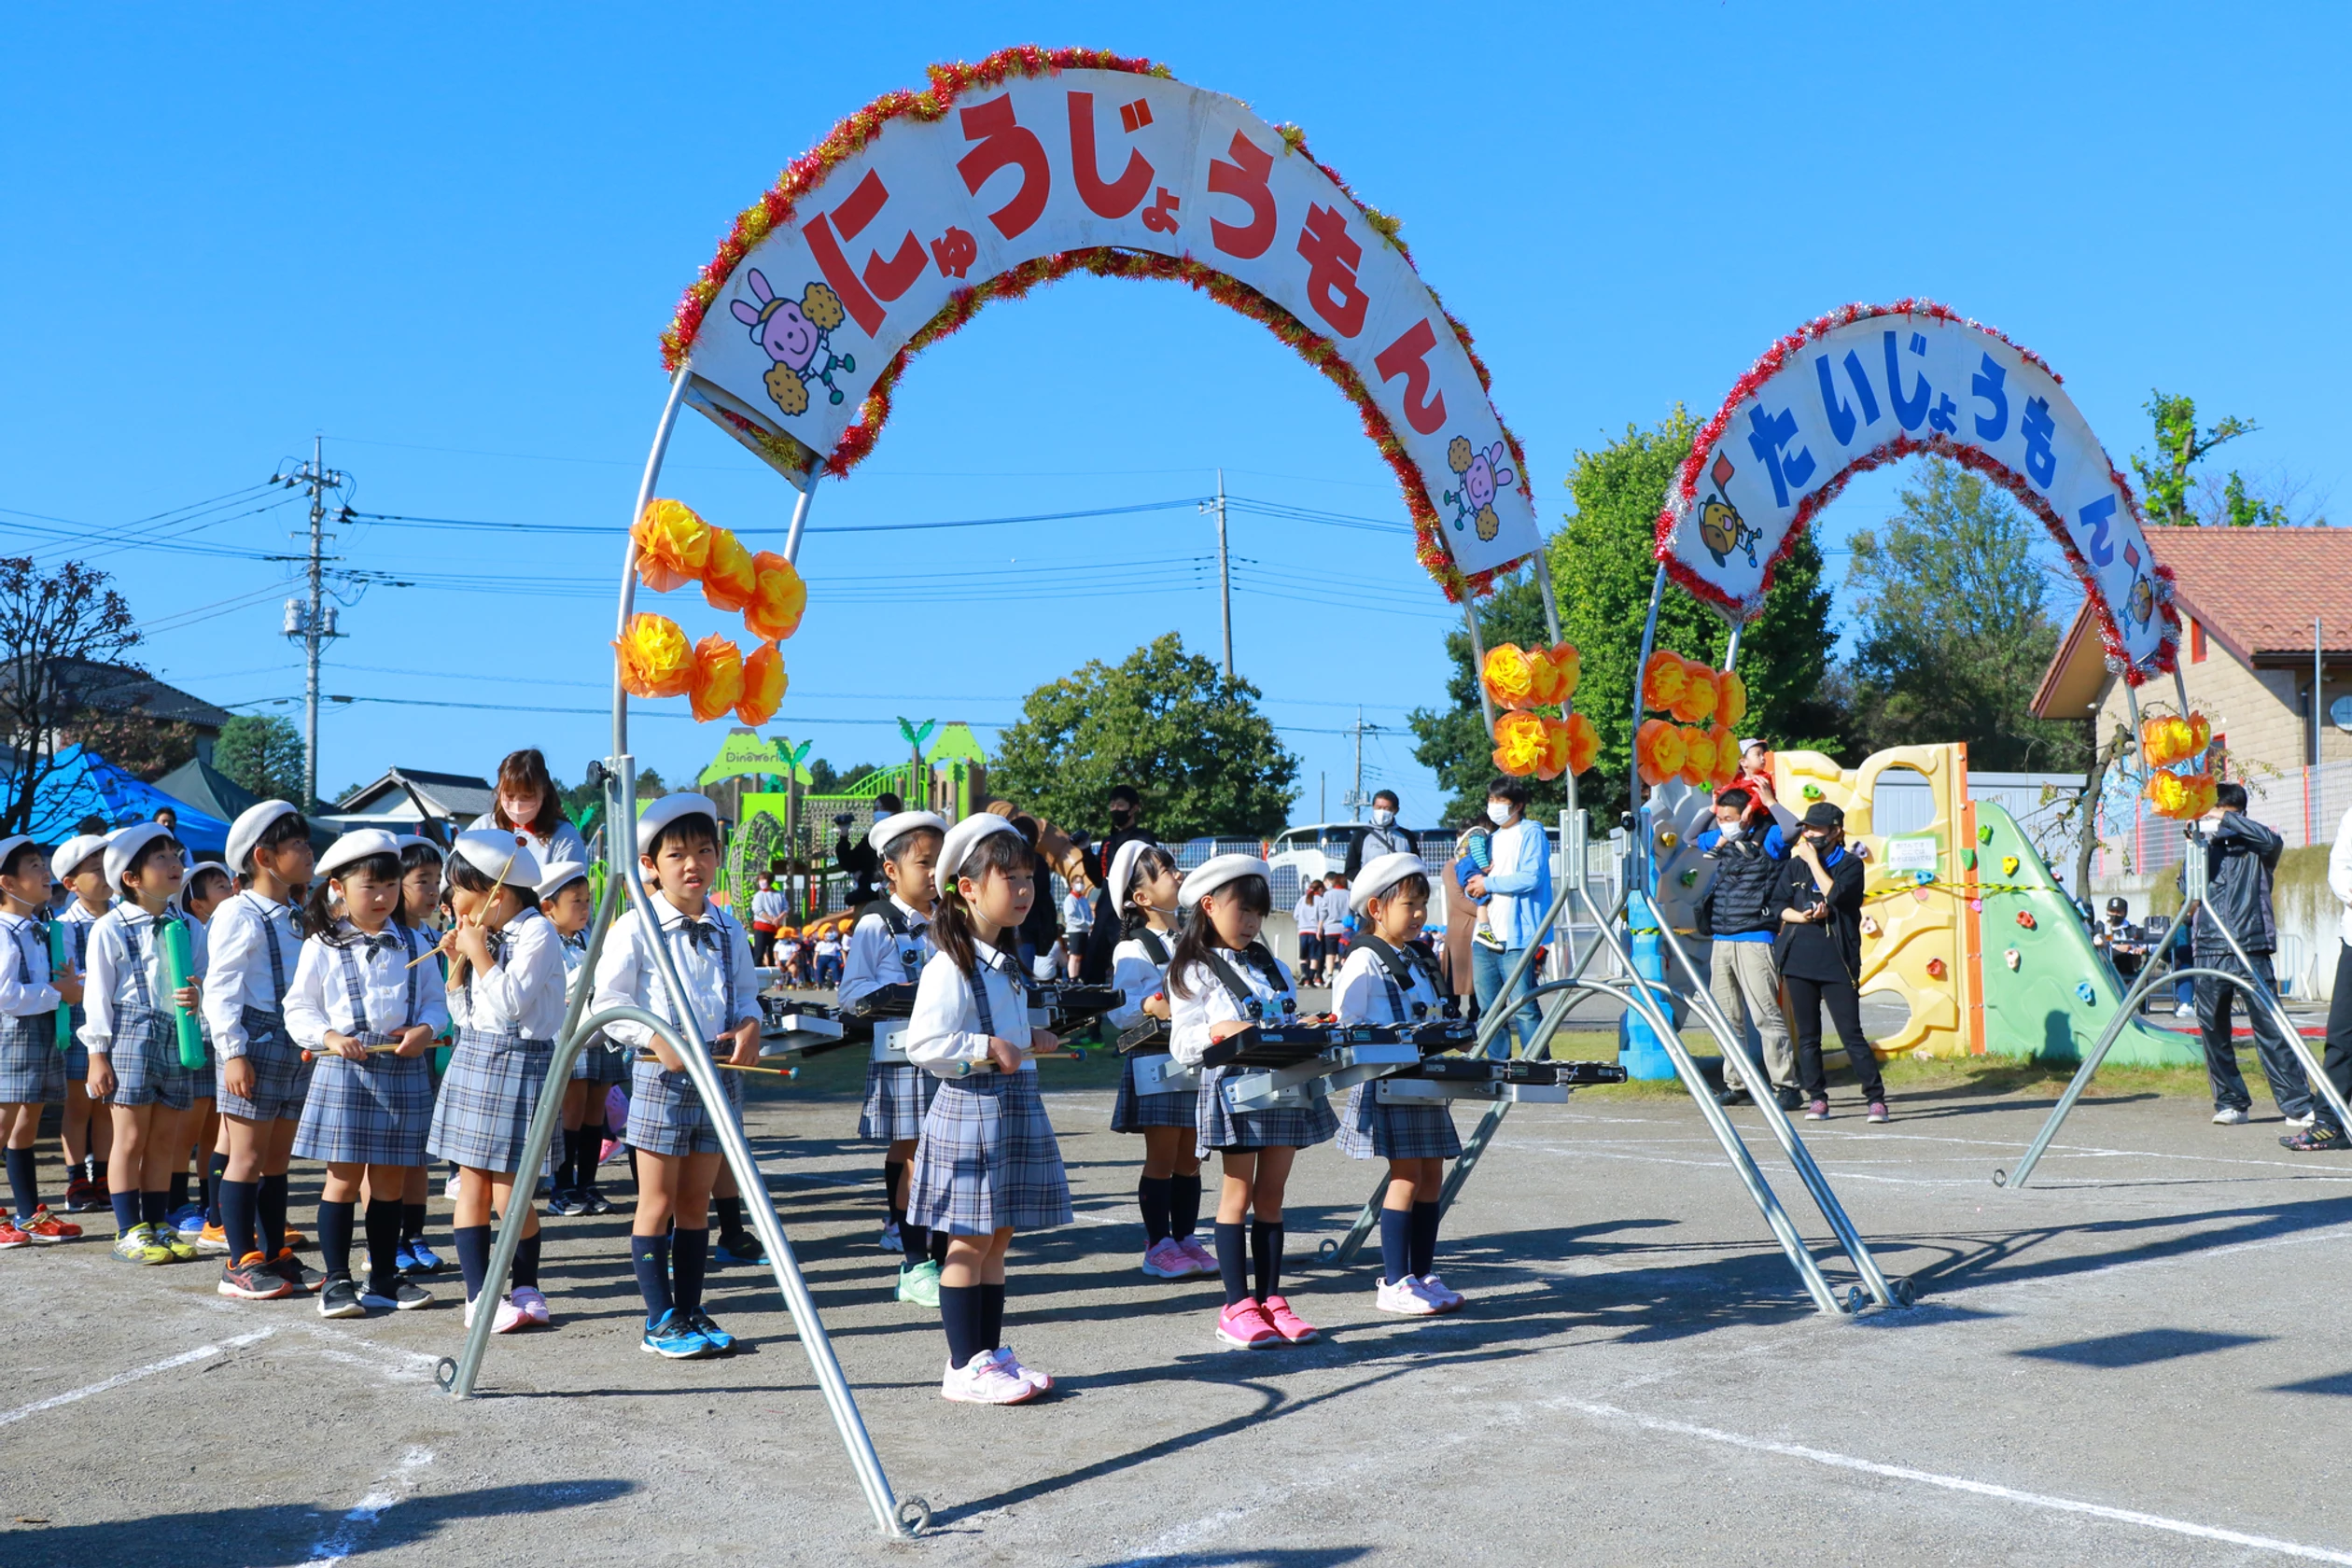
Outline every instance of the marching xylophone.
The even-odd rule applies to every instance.
[[[1241,1069],[1221,1080],[1220,1089],[1234,1113],[1303,1107],[1336,1091],[1417,1068],[1426,1057],[1475,1044],[1476,1026],[1456,1018],[1440,1018],[1419,1023],[1399,1025],[1343,1025],[1328,1019],[1306,1019],[1253,1024],[1209,1046],[1201,1066]]]
[[[1429,1104],[1463,1099],[1521,1103],[1560,1103],[1567,1100],[1572,1088],[1626,1082],[1627,1071],[1617,1064],[1594,1061],[1556,1061],[1502,1058],[1440,1057],[1424,1060],[1416,1068],[1379,1079],[1375,1089],[1383,1104]]]
[[[789,996],[763,995],[762,1057],[792,1056],[810,1057],[856,1043],[840,1010]]]

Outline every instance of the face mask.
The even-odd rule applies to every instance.
[[[1376,827],[1386,828],[1394,822],[1396,814],[1393,811],[1383,808],[1375,808],[1372,814],[1372,820]]]
[[[1491,822],[1498,826],[1507,825],[1511,819],[1512,812],[1510,805],[1506,803],[1499,802],[1491,802],[1487,808],[1487,816]]]
[[[1124,826],[1131,820],[1134,815],[1133,807],[1121,805],[1111,807],[1109,814],[1114,824]]]

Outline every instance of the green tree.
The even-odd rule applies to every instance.
[[[232,781],[260,796],[294,802],[301,801],[305,771],[304,743],[300,730],[284,716],[238,716],[224,723],[215,745],[212,765]]]
[[[1142,798],[1144,824],[1166,842],[1206,834],[1260,837],[1285,825],[1299,765],[1256,707],[1261,692],[1247,680],[1227,679],[1211,660],[1186,652],[1179,636],[1169,632],[1113,666],[1092,660],[1069,677],[1034,690],[1024,701],[1022,720],[1001,733],[988,777],[992,790],[1022,808],[1067,826],[1100,829],[1103,800],[1113,784],[1130,784]]]
[[[810,776],[809,792],[818,795],[838,794],[877,770],[876,764],[866,763],[856,764],[846,771],[837,770],[829,761],[818,757],[807,763]]]
[[[1656,517],[1698,430],[1680,405],[1648,431],[1630,424],[1623,438],[1598,452],[1577,452],[1567,484],[1577,509],[1546,545],[1562,637],[1582,655],[1576,708],[1593,719],[1602,742],[1596,771],[1580,780],[1580,799],[1598,812],[1622,811],[1628,798],[1636,665],[1656,569],[1652,552]],[[1842,752],[1844,721],[1830,671],[1829,598],[1817,549],[1807,536],[1777,567],[1762,610],[1743,635],[1739,668],[1748,686],[1750,706],[1740,730],[1771,736],[1776,746]],[[1416,756],[1453,791],[1449,820],[1476,816],[1493,768],[1464,633],[1448,639],[1454,665],[1448,713],[1415,712]],[[1721,615],[1670,584],[1660,602],[1656,645],[1720,665],[1730,630]],[[1480,631],[1487,644],[1547,640],[1532,576],[1505,584],[1480,610]],[[1538,785],[1535,808],[1557,811],[1565,789]]]
[[[2232,469],[2217,489],[2194,469],[2216,448],[2261,428],[2254,422],[2231,415],[2200,431],[2193,399],[2153,390],[2145,408],[2153,422],[2153,457],[2134,456],[2131,463],[2140,482],[2143,511],[2149,522],[2162,525],[2282,525],[2290,522],[2288,505],[2278,497],[2255,496],[2240,472]]]
[[[2037,525],[1983,477],[1941,458],[1928,457],[1914,469],[1916,486],[1900,492],[1900,511],[1880,530],[1856,532],[1849,581],[1859,592],[1859,625],[1853,671],[1860,724],[1870,750],[1898,745],[1966,741],[1973,765],[1991,770],[2081,769],[2087,760],[2080,724],[2032,718],[2030,699],[2056,648],[2058,628],[2047,611],[2045,574],[2030,553]]]

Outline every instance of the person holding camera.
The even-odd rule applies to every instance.
[[[2285,844],[2281,835],[2247,816],[2248,795],[2243,784],[2226,781],[2216,786],[2217,805],[2191,830],[2191,852],[2205,856],[2208,889],[2195,915],[2192,945],[2195,967],[2222,971],[2249,980],[2264,993],[2276,995],[2272,956],[2276,946],[2276,924],[2273,905],[2273,875]],[[2240,987],[2207,974],[2194,978],[2195,1005],[2215,1106],[2214,1124],[2231,1126],[2248,1122],[2251,1099],[2234,1056],[2231,1013]],[[2306,1086],[2303,1064],[2278,1025],[2275,1010],[2245,998],[2260,1060],[2275,1103],[2289,1127],[2312,1127],[2314,1098]],[[2242,963],[2218,921],[2225,922],[2252,964]]]
[[[1725,1103],[1771,1091],[1784,1111],[1797,1110],[1800,1102],[1796,1061],[1780,1001],[1780,978],[1774,960],[1775,940],[1781,927],[1776,898],[1786,879],[1787,834],[1768,814],[1758,821],[1750,816],[1757,801],[1749,790],[1732,786],[1715,796],[1713,827],[1693,837],[1692,844],[1714,864],[1714,873],[1699,908],[1700,932],[1710,939],[1710,990],[1716,1003],[1743,1038],[1753,1022],[1763,1062],[1740,1061],[1736,1083],[1727,1085]]]
[[[1859,857],[1846,848],[1842,809],[1823,800],[1807,807],[1784,872],[1774,958],[1786,993],[1795,1031],[1797,1066],[1807,1100],[1806,1120],[1827,1120],[1829,1113],[1822,1049],[1822,1008],[1827,1005],[1866,1098],[1868,1121],[1883,1124],[1890,1119],[1875,1050],[1863,1033],[1858,1008],[1860,923],[1866,874]]]
[[[833,847],[834,863],[852,879],[847,897],[847,907],[853,912],[881,897],[878,880],[881,863],[877,850],[866,841],[866,834],[852,834],[853,813],[839,813],[833,819],[837,831]],[[876,823],[905,810],[899,795],[885,791],[875,798],[873,811]]]

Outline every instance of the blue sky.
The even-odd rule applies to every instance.
[[[1476,335],[1554,527],[1574,453],[1683,401],[1703,414],[1773,337],[1841,301],[1928,294],[2003,329],[2053,363],[2118,461],[2143,446],[2152,385],[2261,423],[2229,456],[2348,505],[2345,427],[2345,13],[2280,6],[2214,18],[2188,6],[1883,8],[1675,4],[1637,7],[477,7],[11,10],[0,30],[0,551],[85,556],[119,575],[165,676],[223,704],[298,695],[301,671],[277,629],[298,509],[270,491],[157,531],[199,554],[119,542],[140,519],[255,486],[322,431],[362,511],[418,517],[622,526],[664,387],[655,336],[733,214],[839,118],[939,61],[1029,41],[1140,52],[1309,132],[1316,153],[1404,225],[1423,274]],[[819,494],[812,523],[840,527],[1179,502],[1119,516],[907,535],[816,534],[802,555],[813,596],[776,726],[839,763],[896,756],[894,716],[1007,721],[1029,688],[1171,629],[1211,654],[1219,637],[1211,524],[1190,506],[1222,466],[1235,496],[1399,523],[1396,490],[1339,396],[1261,329],[1179,288],[1079,280],[988,313],[911,371],[873,459]],[[417,579],[360,596],[328,667],[321,763],[328,790],[402,764],[477,772],[529,739],[569,778],[602,747],[617,542],[380,525],[343,532],[348,565]],[[1366,779],[1400,788],[1411,820],[1432,819],[1440,798],[1401,727],[1408,707],[1442,700],[1441,636],[1458,622],[1396,536],[1236,514],[1236,656],[1304,763],[1298,820],[1347,788],[1356,704],[1370,723]],[[741,530],[783,526],[792,492],[691,415],[663,488]],[[634,724],[641,762],[690,776],[721,738],[665,703]],[[1876,475],[1824,515],[1829,543],[1883,515],[1896,481]]]

